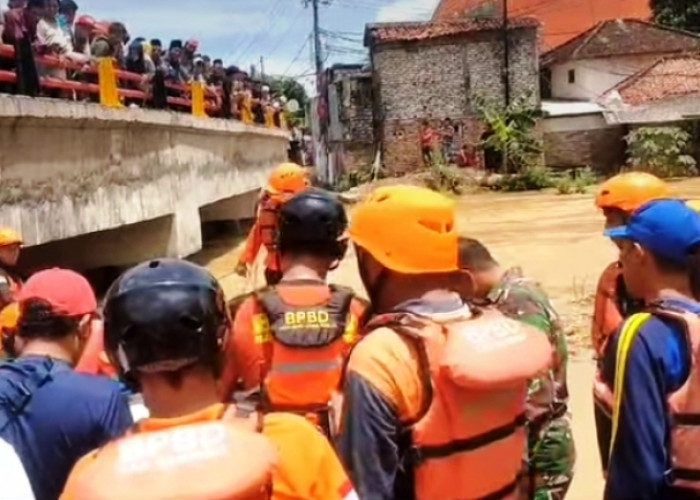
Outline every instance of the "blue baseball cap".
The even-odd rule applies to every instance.
[[[680,263],[686,262],[691,252],[700,245],[700,215],[695,211],[686,205],[684,201],[676,199],[664,199],[650,202],[639,208],[630,218],[627,224],[623,226],[607,229],[605,235],[614,239],[627,239],[638,243],[655,254]]]

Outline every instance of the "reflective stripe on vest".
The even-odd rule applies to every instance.
[[[644,323],[653,316],[649,313],[637,313],[630,317],[623,326],[618,343],[616,354],[616,364],[614,384],[614,404],[612,410],[612,431],[609,450],[610,456],[612,456],[619,423],[619,417],[622,400],[624,392],[624,379],[626,372],[626,365],[633,342]]]
[[[274,374],[296,375],[299,374],[324,371],[334,371],[340,369],[342,366],[342,361],[338,360],[331,360],[329,361],[305,362],[299,362],[277,363],[273,364],[269,373]]]

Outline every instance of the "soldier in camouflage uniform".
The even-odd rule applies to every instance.
[[[528,430],[528,455],[525,460],[526,470],[523,476],[523,493],[531,500],[561,500],[565,497],[573,477],[575,451],[568,410],[568,392],[566,380],[568,353],[566,338],[558,316],[547,296],[537,283],[525,277],[519,267],[508,270],[502,269],[483,245],[475,240],[463,238],[460,242],[460,254],[461,266],[471,279],[469,298],[472,302],[495,305],[504,315],[536,327],[547,333],[553,347],[554,357],[552,367],[547,375],[532,381],[530,385],[526,410]]]

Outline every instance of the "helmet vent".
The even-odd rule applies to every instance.
[[[149,268],[153,269],[156,268],[160,266],[160,261],[156,260],[152,260],[154,261],[149,262]]]
[[[450,222],[439,221],[433,220],[420,220],[419,224],[424,227],[435,233],[443,234],[452,232],[453,228],[453,224]]]

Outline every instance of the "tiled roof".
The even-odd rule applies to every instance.
[[[673,29],[634,19],[605,21],[553,50],[542,55],[542,65],[546,66],[560,62],[579,59],[589,59],[627,55],[656,54],[668,54],[688,52],[697,50],[700,46],[700,38],[695,34]]]
[[[624,103],[635,106],[665,99],[671,97],[687,96],[693,94],[700,94],[700,57],[692,56],[680,56],[663,59],[646,69],[637,73],[626,79],[608,91],[601,97],[601,101],[606,101],[616,92],[621,98]]]
[[[365,37],[365,44],[407,41],[413,41],[458,36],[474,32],[502,29],[502,21],[495,19],[483,19],[481,20],[469,20],[449,22],[413,22],[369,24],[366,28]],[[509,29],[530,28],[535,29],[539,27],[538,21],[533,18],[523,17],[509,20]]]
[[[625,18],[634,18],[644,20],[651,19],[652,15],[649,5],[649,0],[524,0],[508,0],[510,16],[535,16],[542,24],[541,40],[543,50],[550,50],[585,31],[600,22],[608,19]],[[502,0],[441,0],[434,14],[433,21],[445,21],[459,19],[470,13],[491,14],[500,17],[502,10]]]

